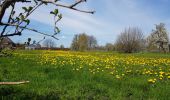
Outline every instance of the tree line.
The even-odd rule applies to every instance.
[[[76,34],[73,39],[71,46],[70,45],[71,50],[79,51],[96,50],[114,51],[122,52],[127,53],[131,53],[144,51],[155,52],[169,52],[170,48],[169,41],[168,33],[164,23],[159,23],[161,24],[156,25],[155,29],[148,35],[150,36],[145,37],[141,29],[140,29],[136,27],[131,27],[127,28],[122,32],[120,34],[117,38],[117,39],[115,43],[106,43],[106,45],[104,46],[99,46],[95,37],[93,36],[89,36],[86,34],[85,33],[81,34]]]

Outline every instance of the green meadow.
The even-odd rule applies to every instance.
[[[109,52],[82,52],[60,51],[39,51],[15,51],[11,57],[0,57],[0,82],[8,82],[29,81],[29,83],[17,85],[0,85],[0,99],[5,100],[65,100],[166,100],[170,99],[170,54],[145,53],[127,54],[121,54]]]

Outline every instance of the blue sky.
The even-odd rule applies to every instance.
[[[61,28],[61,32],[58,36],[59,40],[55,40],[55,41],[57,45],[58,46],[62,44],[66,47],[69,47],[73,38],[74,34],[82,33],[84,32],[88,34],[89,35],[93,35],[97,38],[98,42],[98,44],[103,45],[106,43],[114,43],[117,37],[125,28],[130,27],[138,27],[142,30],[145,35],[146,36],[150,35],[149,34],[155,26],[153,25],[161,23],[162,22],[166,24],[166,28],[170,33],[170,12],[169,14],[170,9],[169,4],[170,6],[170,0],[88,0],[87,3],[84,3],[78,6],[80,9],[89,10],[95,10],[96,12],[94,15],[82,13],[66,9],[61,9],[59,8],[62,14],[63,14],[63,19],[58,23],[60,30]],[[44,6],[40,8],[30,16],[31,22],[30,28],[31,27],[33,27],[38,29],[47,33],[52,33],[53,31],[53,16],[49,15],[50,10],[55,8],[54,6],[50,6],[46,7]],[[37,41],[42,39],[44,37],[36,33],[34,33],[30,31],[24,31],[23,35],[21,36],[16,36],[11,38],[16,42],[25,42],[29,36],[33,39]],[[22,9],[17,8],[18,12]],[[22,5],[18,4],[18,8]],[[66,1],[68,0],[63,0]]]

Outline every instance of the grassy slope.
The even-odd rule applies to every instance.
[[[103,72],[94,75],[89,72],[85,70],[77,72],[72,71],[68,64],[63,67],[56,68],[51,65],[42,65],[38,64],[32,59],[25,59],[21,57],[16,56],[9,58],[0,58],[0,81],[12,81],[29,80],[31,83],[23,85],[7,86],[0,86],[0,98],[3,99],[29,99],[27,100],[34,99],[45,99],[43,100],[50,99],[67,99],[74,100],[81,99],[85,99],[93,100],[91,99],[100,100],[111,100],[109,99],[125,100],[132,99],[130,100],[143,99],[148,99],[153,100],[157,99],[161,100],[166,100],[170,99],[170,81],[160,82],[155,85],[149,84],[145,81],[146,77],[137,75],[129,75],[128,78],[118,80],[114,78],[110,75]],[[153,57],[170,57],[170,55],[163,55],[151,54],[133,54],[134,56]],[[22,51],[23,53],[32,54],[32,57],[35,57],[36,54],[39,54],[39,51],[27,52]],[[91,54],[101,54],[99,53],[91,52]],[[107,55],[111,53],[101,53]]]

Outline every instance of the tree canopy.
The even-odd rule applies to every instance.
[[[153,30],[153,31],[147,39],[148,43],[148,48],[151,48],[149,49],[156,47],[154,48],[158,48],[161,53],[161,51],[164,52],[168,52],[168,48],[169,48],[168,44],[169,42],[168,33],[165,27],[165,24],[163,23],[159,23],[161,24],[156,25],[155,30]]]
[[[97,46],[97,41],[95,37],[94,36],[90,36],[84,33],[82,34],[78,34],[74,35],[74,37],[71,45],[71,49],[77,51],[81,51],[92,50],[96,48]]]

